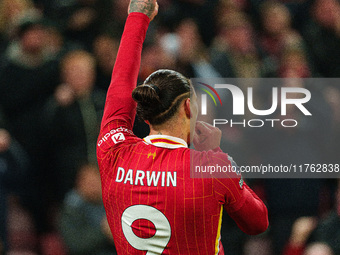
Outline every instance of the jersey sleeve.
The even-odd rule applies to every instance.
[[[132,128],[136,112],[136,104],[133,100],[131,95],[134,88],[136,87],[138,75],[140,67],[142,48],[150,20],[146,14],[134,12],[129,14],[126,22],[116,60],[111,79],[111,82],[107,94],[103,117],[101,124],[101,130],[110,122],[113,120],[118,120],[123,121],[128,129],[132,130]]]
[[[213,186],[215,197],[229,215],[236,223],[241,230],[247,234],[254,235],[264,232],[268,227],[268,212],[266,207],[262,200],[253,192],[243,180],[236,164],[230,156],[218,149],[217,149],[206,152],[199,152],[199,159],[195,159],[194,164],[198,163],[201,165],[209,167],[214,167],[215,171],[211,176],[205,176],[208,178],[213,178]]]
[[[247,234],[252,235],[256,235],[262,233],[267,229],[269,224],[268,219],[268,213],[267,209],[265,205],[259,197],[250,189],[246,183],[244,183],[238,199],[243,202],[239,203],[224,204],[224,207],[229,215],[236,223],[241,230]]]

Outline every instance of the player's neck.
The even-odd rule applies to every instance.
[[[183,139],[184,140],[186,140],[186,136],[182,133],[184,132],[177,132],[174,130],[155,130],[150,128],[150,134],[148,135],[164,135],[171,136]]]
[[[175,137],[182,139],[188,143],[189,145],[190,139],[190,120],[189,116],[187,116],[185,112],[184,107],[180,108],[177,114],[166,122],[160,125],[150,125],[150,135],[165,135]]]
[[[187,141],[189,136],[189,132],[184,128],[179,125],[169,125],[168,128],[160,129],[158,128],[154,129],[151,125],[150,127],[150,131],[149,135],[165,135],[179,138],[185,140],[183,141]]]

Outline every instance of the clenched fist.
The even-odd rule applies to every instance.
[[[158,11],[158,4],[156,0],[131,0],[130,3],[128,12],[129,14],[133,12],[140,12],[146,14],[150,19],[151,21],[157,15]]]
[[[210,150],[215,149],[220,146],[220,143],[222,134],[221,130],[205,122],[199,121],[196,124],[195,128],[195,132],[193,142],[196,150],[201,151],[206,151]]]

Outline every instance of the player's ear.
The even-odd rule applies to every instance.
[[[187,98],[184,103],[185,113],[187,117],[187,118],[191,118],[190,102],[190,98]]]

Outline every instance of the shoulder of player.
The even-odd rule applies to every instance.
[[[222,150],[218,149],[206,151],[198,151],[191,149],[190,148],[191,160],[194,162],[192,163],[196,163],[200,162],[200,164],[210,164],[213,162],[220,163],[226,165],[230,165],[231,163],[231,159],[232,159],[228,154],[223,152]]]
[[[190,163],[195,175],[200,176],[204,178],[210,178],[216,180],[214,184],[225,186],[229,186],[231,183],[234,187],[236,183],[237,184],[242,186],[241,175],[239,168],[232,158],[226,153],[225,153],[219,149],[218,150],[200,151],[191,150]]]
[[[97,147],[99,148],[104,146],[104,144],[110,148],[120,145],[132,144],[133,143],[142,142],[143,140],[137,137],[133,132],[128,126],[125,121],[117,119],[114,119],[104,126],[101,130],[98,139],[97,143]]]

